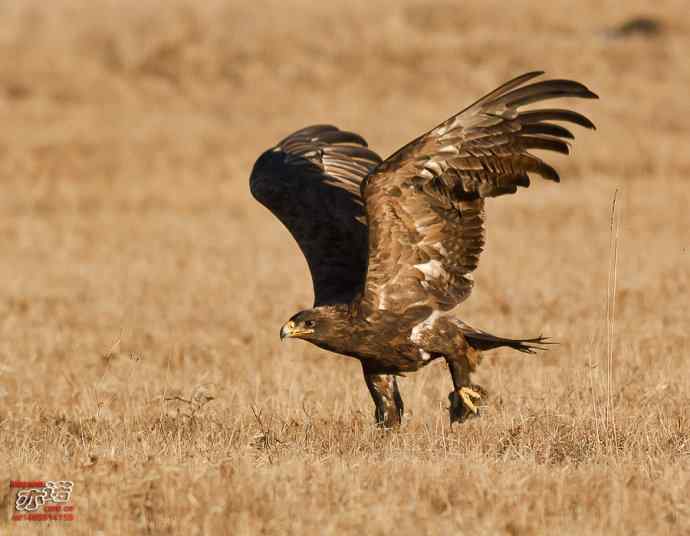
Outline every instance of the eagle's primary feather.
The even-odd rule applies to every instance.
[[[395,152],[383,162],[361,136],[329,125],[314,125],[293,133],[257,159],[250,180],[251,193],[283,222],[300,246],[308,262],[314,284],[314,308],[295,315],[281,331],[281,336],[299,337],[332,351],[361,359],[366,380],[377,407],[377,420],[386,425],[399,424],[402,404],[393,374],[415,370],[441,356],[449,363],[455,389],[451,396],[451,418],[460,421],[469,409],[476,413],[471,398],[479,395],[469,382],[469,374],[479,361],[479,351],[505,345],[527,353],[536,350],[546,339],[505,339],[474,329],[447,313],[468,297],[472,288],[472,276],[484,246],[485,198],[513,193],[530,183],[529,174],[557,182],[561,179],[554,168],[530,152],[533,148],[567,154],[573,134],[557,121],[595,128],[585,116],[567,109],[549,108],[522,111],[521,106],[556,98],[598,98],[582,84],[568,80],[531,81],[543,72],[529,72],[508,82]]]

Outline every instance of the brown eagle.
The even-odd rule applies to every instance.
[[[332,352],[359,359],[374,403],[376,422],[386,427],[399,426],[404,409],[395,376],[420,369],[439,357],[447,362],[455,389],[449,394],[451,423],[477,413],[476,401],[482,390],[470,382],[470,374],[480,362],[480,351],[506,346],[530,354],[547,341],[542,337],[510,340],[475,329],[448,313],[469,296],[473,285],[471,274],[476,268],[484,245],[484,198],[515,193],[518,187],[528,187],[530,173],[559,183],[557,170],[529,152],[531,148],[568,154],[571,131],[553,122],[569,122],[593,129],[592,122],[577,112],[553,107],[521,111],[522,106],[559,97],[598,98],[592,91],[576,81],[556,79],[527,83],[544,72],[531,72],[511,80],[405,146],[383,161],[359,135],[328,125],[315,125],[298,130],[258,157],[251,174],[250,187],[254,197],[280,219],[294,237],[307,260],[312,275],[315,298],[313,308],[296,313],[280,330],[280,338],[300,338]]]

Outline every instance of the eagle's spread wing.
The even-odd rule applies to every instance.
[[[360,190],[361,181],[382,159],[368,148],[365,140],[357,134],[342,131],[331,125],[315,125],[297,131],[263,154],[256,162],[250,180],[252,195],[279,218],[298,243],[308,263],[312,276],[316,306],[351,301],[362,289],[366,272],[367,252],[367,230]]]
[[[590,128],[595,127],[588,119],[573,111],[558,109],[519,111],[520,106],[557,97],[597,98],[585,86],[570,80],[550,80],[525,84],[542,72],[531,72],[506,83],[467,108],[393,154],[368,177],[363,187],[369,230],[369,264],[363,303],[370,310],[389,310],[399,312],[418,306],[426,309],[448,311],[469,296],[472,286],[471,274],[476,268],[484,243],[484,198],[516,192],[517,186],[529,186],[528,173],[535,173],[546,179],[560,181],[557,172],[545,162],[529,153],[528,149],[544,149],[568,154],[569,145],[562,140],[574,138],[567,129],[550,121],[570,122]]]

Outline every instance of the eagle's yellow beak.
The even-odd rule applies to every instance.
[[[297,326],[294,321],[290,321],[283,325],[280,331],[280,337],[281,341],[287,338],[291,338],[298,337],[309,334],[314,333],[314,329],[302,328]]]

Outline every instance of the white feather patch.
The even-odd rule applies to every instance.
[[[441,262],[435,259],[434,259],[422,264],[416,264],[413,266],[425,275],[425,279],[428,280],[436,279],[447,275],[447,272],[443,268],[443,266]]]
[[[421,177],[428,180],[432,179],[435,176],[427,169],[423,169],[417,174]]]
[[[440,163],[432,160],[430,160],[425,163],[424,168],[432,172],[434,175],[439,176],[443,173],[443,170]]]
[[[439,153],[444,155],[445,156],[449,154],[452,155],[456,155],[459,153],[459,149],[454,145],[450,144],[442,147],[438,150]]]
[[[420,344],[419,338],[425,330],[429,328],[433,325],[437,318],[438,318],[444,314],[439,311],[435,309],[428,317],[418,324],[414,326],[411,332],[410,336],[410,340],[416,344]]]
[[[438,251],[441,255],[445,257],[448,253],[444,246],[443,245],[441,241],[434,243],[432,247]]]

